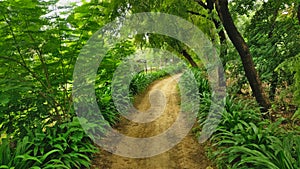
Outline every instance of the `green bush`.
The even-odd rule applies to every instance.
[[[182,65],[180,64],[177,65],[169,66],[165,68],[151,73],[141,72],[133,76],[132,79],[129,89],[130,90],[130,94],[133,96],[137,94],[141,93],[145,90],[146,90],[149,85],[156,80],[169,75],[172,75],[168,73],[176,74],[177,73],[181,73],[182,69]]]
[[[117,81],[114,82],[114,87],[115,93],[120,94],[124,94],[128,89],[129,91],[129,95],[125,96],[124,95],[120,95],[120,97],[115,97],[114,99],[116,100],[113,100],[112,93],[112,86],[111,82],[102,83],[101,87],[96,88],[96,94],[98,97],[97,101],[100,109],[101,113],[106,121],[107,121],[112,125],[116,124],[119,120],[119,113],[115,105],[117,102],[119,106],[123,106],[124,107],[119,107],[120,109],[125,111],[128,107],[127,105],[132,104],[130,103],[133,99],[133,96],[143,92],[152,82],[163,77],[167,76],[168,74],[166,70],[160,70],[158,71],[149,73],[141,72],[131,77],[130,78],[132,79],[129,87],[123,84],[125,82],[120,79],[120,83]],[[129,77],[122,77],[124,78],[128,78]],[[126,98],[123,97],[128,97]]]
[[[279,120],[274,123],[267,120],[263,119],[258,105],[254,102],[247,100],[242,101],[232,96],[227,95],[223,100],[224,106],[224,110],[221,115],[221,119],[217,128],[210,140],[211,147],[208,150],[208,155],[216,164],[220,169],[225,168],[251,168],[290,169],[300,168],[299,164],[300,158],[300,134],[296,132],[292,134],[280,127],[281,123],[284,119]],[[212,101],[212,97],[214,94],[210,89],[209,82],[199,70],[192,70],[195,78],[196,78],[201,102],[199,112],[197,115],[199,125],[193,130],[196,132],[196,136],[200,137],[201,129],[207,122],[206,119],[210,110],[211,104],[216,104]],[[190,82],[186,81],[188,86]],[[208,122],[213,124],[213,121]]]
[[[152,82],[168,75],[168,73],[164,70],[160,70],[155,72],[149,73],[141,72],[134,76],[131,82],[130,87],[130,94],[135,95],[144,91]]]
[[[0,146],[0,152],[1,150],[0,158],[1,168],[71,168],[89,168],[91,157],[91,155],[95,153],[96,149],[89,137],[87,137],[79,122],[78,118],[73,118],[72,121],[50,127],[43,128],[38,127],[33,130],[32,131],[28,129],[27,135],[21,140],[12,140],[6,139],[2,140],[2,144]],[[15,146],[11,145],[15,144]]]
[[[278,66],[275,70],[278,73],[289,73],[293,75],[294,77],[293,91],[294,93],[294,101],[295,105],[300,105],[300,54],[298,54],[295,56],[287,59]],[[298,109],[294,114],[292,118],[294,120],[300,119],[300,109],[298,106]]]
[[[228,162],[236,161],[231,168],[249,168],[251,165],[251,168],[255,168],[284,169],[295,169],[300,168],[299,160],[300,154],[300,135],[293,135],[291,132],[282,136],[274,136],[268,135],[268,144],[259,144],[255,143],[249,144],[245,144],[241,146],[233,146],[226,149],[226,153],[231,156],[227,159],[231,160]]]
[[[119,113],[116,108],[113,102],[110,84],[107,84],[107,85],[100,88],[96,89],[96,94],[98,97],[97,101],[98,101],[99,108],[105,120],[109,122],[109,124],[113,125],[117,123],[119,119]]]
[[[227,96],[225,100],[225,108],[221,120],[217,129],[211,138],[210,141],[212,145],[211,152],[208,156],[216,161],[216,164],[220,169],[225,168],[252,168],[293,169],[299,168],[300,148],[300,138],[299,133],[294,133],[294,135],[284,133],[290,133],[279,127],[284,118],[275,123],[262,119],[258,106],[256,107],[243,101],[237,101],[235,98]],[[206,117],[209,110],[207,107],[209,107],[211,103],[208,95],[202,98],[201,106],[202,108],[198,116],[200,126],[203,126]]]

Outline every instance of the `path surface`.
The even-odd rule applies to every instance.
[[[170,77],[154,82],[144,94],[136,97],[136,101],[135,106],[139,111],[148,113],[151,112],[155,117],[158,116],[157,120],[147,123],[136,123],[123,118],[116,128],[122,133],[129,136],[141,138],[145,138],[157,135],[168,129],[175,121],[179,112],[179,107],[180,101],[177,89],[177,82],[171,77]],[[103,150],[97,155],[93,162],[92,168],[95,169],[212,169],[211,164],[205,155],[204,149],[197,141],[191,133],[178,144],[170,150],[158,155],[148,158],[127,158],[112,154]],[[160,105],[166,103],[165,107]],[[164,97],[161,96],[163,92]],[[159,105],[156,107],[152,105]]]

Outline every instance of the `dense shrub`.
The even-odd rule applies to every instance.
[[[211,146],[208,149],[208,155],[216,164],[220,169],[225,168],[256,168],[285,169],[292,169],[300,168],[299,164],[300,154],[300,132],[293,132],[287,131],[280,127],[281,123],[284,119],[279,120],[274,123],[262,118],[262,115],[256,103],[248,100],[243,100],[243,101],[232,96],[227,95],[224,99],[224,110],[221,115],[221,119],[217,128],[213,135],[209,141]],[[214,104],[211,99],[214,94],[211,91],[208,81],[203,74],[200,73],[199,70],[193,70],[193,73],[197,80],[201,102],[198,116],[198,126],[193,130],[199,138],[201,129],[204,125],[210,109],[211,104]]]
[[[20,140],[12,138],[13,139],[8,138],[2,139],[2,143],[0,146],[0,168],[44,168],[89,168],[90,163],[91,155],[97,151],[91,140],[86,135],[79,122],[77,118],[73,118],[72,121],[61,124],[56,124],[53,126],[44,128],[38,127],[33,130],[27,130],[27,135]]]
[[[167,76],[169,74],[164,70],[160,70],[152,73],[149,73],[141,72],[134,76],[131,82],[130,87],[130,94],[135,95],[142,92],[154,81],[160,78]]]
[[[299,168],[298,159],[300,157],[299,150],[299,144],[300,138],[299,134],[294,136],[280,127],[281,121],[274,123],[261,118],[261,114],[257,108],[248,105],[243,101],[237,101],[231,97],[227,97],[225,107],[220,123],[210,141],[212,144],[213,151],[209,156],[214,159],[219,168],[281,168],[279,169],[288,168]],[[202,108],[199,117],[200,126],[203,124],[205,116]],[[209,103],[209,99],[205,98],[205,99]],[[207,102],[205,105],[210,105]]]

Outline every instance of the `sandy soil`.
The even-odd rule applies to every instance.
[[[171,77],[170,77],[154,82],[145,93],[135,98],[135,107],[142,113],[150,113],[153,121],[146,123],[136,123],[123,118],[116,128],[119,132],[129,136],[140,138],[145,138],[157,135],[165,131],[173,124],[176,119],[180,109],[179,107],[180,101],[177,89],[177,82]],[[92,168],[95,169],[212,169],[211,164],[205,155],[204,148],[197,141],[190,132],[182,141],[170,150],[158,155],[148,158],[132,158],[122,157],[100,149],[100,153],[94,158]],[[143,118],[143,116],[137,115],[136,119]]]

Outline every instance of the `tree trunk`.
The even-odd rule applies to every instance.
[[[271,65],[271,70],[273,70],[272,73],[272,77],[270,87],[269,97],[271,101],[274,101],[276,93],[276,91],[278,80],[278,76],[276,72],[274,71],[275,69],[278,65],[274,63],[274,64]],[[272,40],[274,34],[275,33],[273,33],[276,26],[276,22],[275,22],[278,16],[279,11],[280,7],[280,3],[278,6],[277,4],[274,8],[273,16],[272,16],[270,24],[271,23],[272,23],[270,31],[268,34],[268,39],[270,39],[271,41],[271,46],[276,46],[276,41]],[[277,53],[277,49],[276,51],[275,55]],[[276,58],[275,60],[277,60]]]
[[[220,58],[222,62],[222,66],[225,67],[226,65],[225,56],[226,58],[227,52],[226,36],[223,28],[222,28],[220,29],[221,24],[220,21],[219,21],[214,18],[212,18],[212,20],[214,24],[216,29],[218,30],[221,29],[218,33],[219,38],[220,42]],[[223,69],[219,67],[218,71],[219,85],[220,86],[226,86],[226,79],[224,75]],[[209,14],[211,14],[214,8],[215,0],[206,0],[207,6],[207,8],[209,12]]]
[[[298,20],[299,25],[300,23],[300,4],[299,2],[297,14]]]
[[[218,32],[220,43],[220,58],[222,62],[222,66],[224,67],[225,70],[226,63],[225,58],[227,54],[227,47],[226,36],[224,31],[223,28]],[[219,81],[219,85],[222,86],[226,86],[226,79],[224,75],[223,69],[221,68],[220,67],[218,71]],[[220,22],[215,19],[213,19],[213,20],[215,27],[217,30],[220,29],[221,26]]]
[[[237,50],[241,58],[245,72],[246,76],[248,80],[254,95],[257,101],[262,108],[263,111],[267,111],[271,106],[269,99],[266,95],[264,91],[258,74],[255,68],[253,60],[248,46],[243,38],[237,29],[230,14],[228,6],[228,0],[216,0],[216,6],[218,14],[225,29],[230,39]]]
[[[198,66],[194,60],[192,58],[190,54],[189,55],[185,49],[182,50],[182,55],[186,58],[191,65],[193,67],[198,68]]]

